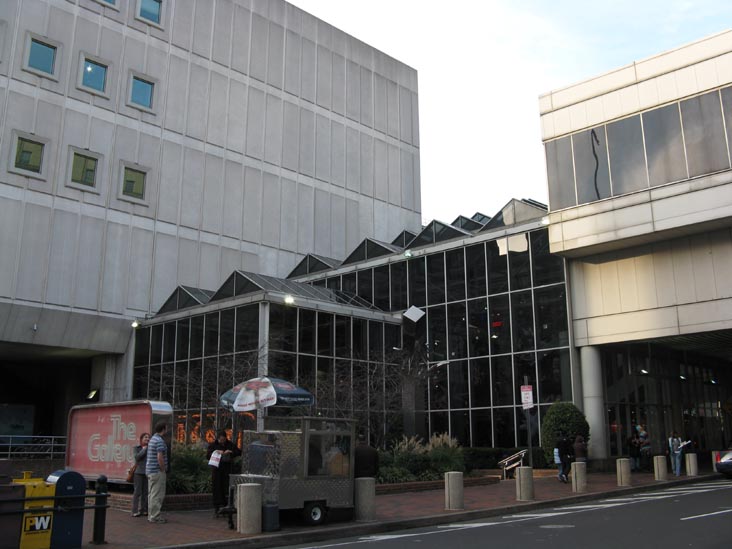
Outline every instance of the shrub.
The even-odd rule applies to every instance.
[[[211,491],[211,469],[208,465],[208,461],[206,457],[206,448],[198,445],[187,445],[174,442],[170,460],[170,472],[167,477],[167,492],[173,494],[207,493]]]
[[[377,475],[376,482],[381,484],[398,483],[409,482],[417,480],[415,476],[406,469],[401,467],[389,466],[384,467],[380,467]]]
[[[380,454],[380,471],[378,476],[379,482],[406,482],[414,480],[439,480],[446,471],[465,471],[463,451],[456,439],[451,438],[446,434],[438,434],[431,437],[426,444],[417,436],[409,437],[403,436],[401,440],[396,443],[390,452],[384,452]]]
[[[551,405],[543,419],[542,424],[542,430],[541,443],[544,455],[548,463],[553,463],[553,450],[557,439],[561,434],[565,434],[573,441],[575,436],[582,435],[587,443],[590,437],[589,429],[589,425],[584,415],[573,403],[567,402],[557,402]]]

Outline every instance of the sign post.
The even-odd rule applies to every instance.
[[[524,376],[524,385],[521,386],[521,395],[522,405],[525,412],[525,417],[527,429],[529,460],[529,466],[533,468],[532,434],[530,415],[530,409],[534,407],[533,398],[533,387],[528,384],[528,376]]]

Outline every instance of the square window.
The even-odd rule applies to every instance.
[[[107,66],[101,63],[85,58],[84,57],[82,80],[82,86],[91,89],[104,93],[105,92],[106,84]]]
[[[148,109],[152,109],[154,84],[136,76],[133,75],[130,98],[131,103]]]
[[[122,194],[140,200],[144,200],[146,173],[142,171],[133,169],[125,166],[124,171],[123,187]]]
[[[44,145],[45,144],[20,137],[18,138],[15,161],[15,168],[40,174],[42,165]]]
[[[159,25],[161,21],[162,5],[162,0],[140,0],[139,5],[139,16],[144,19]]]
[[[98,162],[97,158],[95,158],[78,153],[74,153],[73,158],[71,181],[74,183],[91,187],[95,187],[96,183],[96,171]]]
[[[54,74],[56,47],[52,46],[34,38],[32,38],[30,42],[30,48],[27,66],[30,68],[50,75]]]

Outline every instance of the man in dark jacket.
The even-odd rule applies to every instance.
[[[570,470],[573,451],[571,442],[565,434],[562,434],[557,443],[557,448],[559,452],[559,457],[561,462],[560,466],[561,466],[559,478],[562,482],[566,483],[569,481],[567,476]]]
[[[367,444],[365,436],[362,434],[358,436],[358,444],[355,449],[354,460],[355,458],[354,475],[355,478],[370,477],[375,478],[378,472],[378,451]]]

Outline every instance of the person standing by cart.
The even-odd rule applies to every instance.
[[[148,516],[148,482],[146,474],[146,469],[147,451],[150,437],[149,433],[143,433],[139,439],[140,444],[134,448],[135,468],[133,477],[134,483],[134,488],[132,504],[132,517]]]
[[[215,511],[215,517],[219,516],[220,508],[228,506],[229,484],[229,476],[231,472],[233,459],[242,454],[240,450],[232,441],[228,440],[226,432],[222,430],[218,432],[216,440],[209,444],[207,452],[207,457],[212,470],[212,487],[213,503]]]

